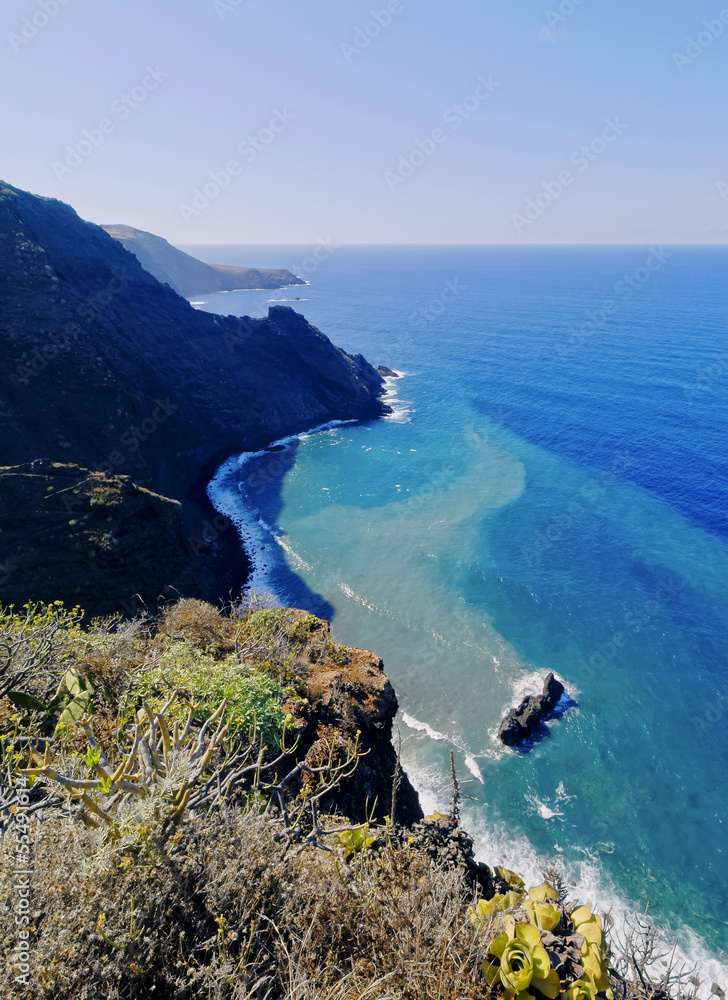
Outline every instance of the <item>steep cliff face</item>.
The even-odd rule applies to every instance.
[[[180,589],[193,594],[200,591],[188,556],[180,504],[136,485],[129,476],[109,476],[76,466],[37,460],[26,465],[0,469],[0,549],[5,557],[0,562],[0,592],[2,603],[22,606],[26,601],[40,598],[62,600],[69,608],[78,605],[90,614],[133,613],[144,606],[153,608],[159,599],[175,598]]]
[[[373,817],[379,820],[392,813],[393,780],[397,774],[397,785],[394,798],[396,821],[409,826],[423,816],[418,796],[399,763],[392,741],[393,724],[398,708],[395,690],[385,673],[382,658],[367,650],[340,646],[331,642],[329,622],[319,619],[310,632],[311,638],[297,660],[301,682],[305,687],[308,705],[305,714],[294,708],[298,738],[297,755],[313,767],[322,766],[335,756],[337,748],[345,740],[349,746],[356,741],[362,756],[354,772],[339,781],[334,797],[335,807],[356,822],[364,822]],[[288,612],[292,619],[312,617],[293,609]],[[321,637],[325,637],[323,653],[320,644]]]
[[[364,359],[347,356],[301,316],[286,307],[273,307],[266,319],[219,317],[195,311],[187,302],[145,271],[137,259],[99,227],[83,222],[68,205],[0,185],[0,466],[20,465],[41,458],[63,463],[75,462],[93,471],[129,475],[142,486],[182,502],[182,526],[203,592],[211,596],[219,582],[219,563],[232,559],[239,546],[234,532],[214,523],[201,483],[205,471],[236,451],[257,448],[284,434],[294,433],[333,419],[369,419],[387,412],[381,400],[382,378]],[[0,561],[16,562],[21,553],[0,548]]]
[[[124,225],[104,225],[103,229],[136,256],[146,270],[180,294],[188,298],[201,294],[242,289],[275,289],[293,285],[302,285],[306,282],[285,269],[271,269],[207,264],[171,245],[162,237]]]

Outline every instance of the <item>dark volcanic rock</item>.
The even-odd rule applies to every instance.
[[[67,606],[79,605],[91,616],[106,615],[118,610],[133,612],[144,606],[154,606],[159,598],[173,598],[181,588],[191,591],[199,588],[187,562],[180,503],[160,496],[133,483],[129,476],[111,476],[74,466],[39,460],[20,466],[0,469],[0,592],[3,604],[21,605],[40,596],[63,601]]]
[[[526,697],[516,709],[511,709],[504,718],[498,730],[498,737],[507,745],[513,747],[523,742],[533,735],[545,717],[553,711],[564,692],[564,686],[555,678],[553,673],[549,673],[544,682],[542,695],[533,695]]]
[[[298,745],[297,757],[305,756],[309,766],[320,766],[328,762],[332,746],[342,739],[351,743],[358,739],[359,750],[364,754],[353,774],[341,780],[332,803],[354,822],[365,822],[372,814],[377,821],[390,814],[394,774],[397,770],[396,821],[407,826],[423,817],[417,793],[398,763],[392,740],[393,721],[398,709],[397,699],[380,657],[370,651],[338,646],[330,641],[330,625],[324,620],[319,620],[316,636],[326,638],[325,653],[314,652],[314,658],[301,667],[300,680],[304,684],[309,705],[305,718],[300,717],[297,724]],[[304,616],[304,612],[292,611],[292,615]]]
[[[398,373],[384,365],[380,365],[376,367],[378,372],[383,378],[399,378],[401,377]]]
[[[364,358],[351,358],[291,308],[277,306],[263,319],[222,317],[200,312],[142,268],[138,260],[98,226],[83,222],[70,207],[56,200],[39,198],[0,182],[0,466],[22,465],[40,457],[64,464],[74,462],[92,471],[131,476],[139,485],[180,502],[186,560],[203,594],[213,601],[244,581],[236,530],[210,508],[203,485],[218,463],[236,452],[258,448],[286,434],[297,433],[334,419],[370,419],[389,411],[380,398],[384,380]],[[16,564],[23,553],[9,544],[6,530],[0,560]],[[33,513],[34,530],[43,531],[43,508]],[[31,596],[54,600],[58,594],[44,590]],[[0,586],[0,603],[7,596]]]
[[[240,289],[275,289],[293,285],[302,285],[306,282],[285,269],[271,269],[207,264],[171,245],[162,237],[124,225],[104,225],[103,229],[137,257],[147,271],[185,297],[189,298],[202,294]]]

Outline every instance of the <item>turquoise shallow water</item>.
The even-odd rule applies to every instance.
[[[218,295],[197,304],[212,311],[261,315],[273,299],[306,298],[294,305],[342,346],[405,373],[392,387],[395,415],[373,423],[332,428],[220,470],[211,492],[217,504],[234,514],[259,557],[258,581],[288,601],[331,615],[338,640],[375,649],[383,657],[400,699],[403,759],[428,805],[447,804],[449,751],[453,748],[469,794],[464,816],[483,860],[508,863],[536,880],[545,864],[558,863],[585,893],[622,918],[630,908],[644,907],[673,930],[687,954],[702,958],[706,978],[724,976],[728,943],[728,790],[728,520],[728,356],[725,346],[727,252],[693,248],[348,248],[337,249],[302,289]],[[538,685],[548,669],[559,674],[574,703],[527,755],[506,751],[493,737],[504,710]],[[300,274],[306,248],[206,248],[197,254],[215,262],[285,266]]]

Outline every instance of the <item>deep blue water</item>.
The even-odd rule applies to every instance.
[[[447,805],[449,749],[468,779],[465,818],[484,861],[508,863],[536,880],[547,863],[559,864],[579,888],[621,918],[628,909],[642,907],[671,927],[687,953],[701,956],[703,976],[718,978],[728,964],[728,356],[726,345],[728,251],[721,248],[643,248],[343,247],[314,269],[308,247],[225,247],[194,250],[211,262],[288,267],[311,280],[306,288],[216,295],[197,305],[221,313],[262,315],[272,299],[304,298],[292,304],[341,346],[405,373],[395,384],[394,417],[364,425],[346,425],[289,443],[284,450],[232,465],[216,479],[216,502],[236,513],[261,557],[258,580],[284,600],[331,613],[337,640],[380,652],[400,700],[404,762],[429,805]],[[527,755],[505,750],[493,737],[504,710],[538,685],[548,669],[559,674],[575,702]]]

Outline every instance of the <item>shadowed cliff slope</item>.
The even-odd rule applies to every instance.
[[[274,289],[294,285],[302,285],[306,282],[285,269],[271,269],[207,264],[173,246],[162,237],[124,225],[104,225],[103,229],[136,256],[146,270],[180,294],[188,298],[201,294],[242,289]]]
[[[139,484],[182,502],[182,523],[202,595],[214,596],[221,583],[221,565],[235,558],[239,546],[233,530],[210,522],[214,515],[204,494],[204,475],[227,456],[333,419],[369,419],[384,413],[381,376],[360,356],[350,357],[292,309],[275,306],[264,319],[221,317],[199,312],[142,268],[138,260],[99,227],[82,221],[70,206],[0,185],[0,466],[14,466],[41,458],[62,463],[75,462],[93,471],[130,475]],[[21,566],[14,579],[22,578],[22,541],[0,533],[0,563],[9,560]],[[240,565],[236,572],[226,585],[239,584]],[[10,596],[0,588],[0,602]]]

